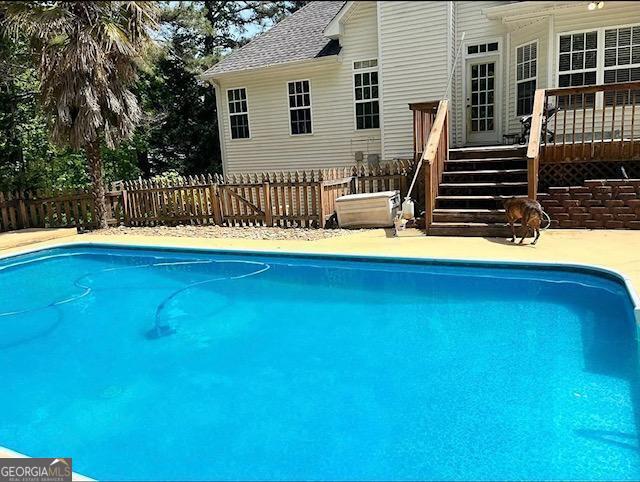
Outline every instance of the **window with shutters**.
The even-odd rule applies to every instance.
[[[558,87],[575,87],[602,84],[622,83],[640,81],[640,25],[607,27],[581,32],[561,33],[558,38]],[[598,104],[611,105],[630,104],[634,97],[640,95],[640,90],[598,94]],[[564,97],[564,104],[570,103],[569,107],[594,107],[596,100],[596,94],[581,94]],[[560,100],[560,108],[564,106]]]
[[[640,81],[640,25],[621,28],[609,28],[604,30],[604,78],[603,80],[605,84],[627,82]],[[618,105],[632,102],[630,96],[631,92],[605,93],[605,105],[611,105],[615,104]],[[633,93],[638,96],[638,90]]]
[[[536,88],[537,74],[537,57],[538,43],[535,41],[516,48],[516,75],[517,91],[516,104],[517,115],[520,116],[531,114],[533,109],[533,101]]]

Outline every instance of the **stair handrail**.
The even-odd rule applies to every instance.
[[[428,233],[429,228],[433,223],[433,214],[439,186],[442,180],[442,174],[444,170],[444,165],[448,157],[449,148],[448,103],[448,99],[443,99],[439,101],[437,112],[422,153],[421,162],[424,167],[425,175],[425,227]]]
[[[535,90],[530,132],[527,150],[527,166],[528,188],[528,197],[535,200],[537,197],[539,170],[541,138],[543,123],[545,112],[545,102],[546,96],[545,89],[539,89]]]

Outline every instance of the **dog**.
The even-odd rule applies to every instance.
[[[540,236],[541,226],[543,217],[546,217],[548,224],[544,229],[548,228],[551,222],[549,217],[543,210],[539,202],[528,198],[519,198],[513,197],[504,202],[505,214],[512,233],[511,243],[516,241],[516,235],[514,223],[520,219],[523,227],[522,238],[519,243],[521,245],[531,229],[535,235],[532,245],[536,244]]]

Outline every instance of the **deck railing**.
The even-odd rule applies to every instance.
[[[545,113],[545,90],[539,89],[535,92],[529,141],[527,151],[528,197],[536,200],[538,185],[539,167],[541,140],[541,134],[543,126]]]
[[[531,129],[527,152],[528,161],[529,197],[535,198],[537,193],[540,164],[557,164],[588,163],[596,161],[615,162],[640,159],[640,82],[621,83],[551,89],[538,89],[535,94]]]
[[[421,159],[424,172],[424,181],[425,227],[428,233],[429,228],[433,223],[433,213],[445,163],[448,157],[449,143],[449,135],[448,100],[444,99],[437,102],[431,102],[409,105],[414,113],[414,150],[417,159]]]
[[[615,160],[640,159],[640,88],[640,82],[621,83],[552,89],[545,90],[544,104],[558,110],[549,118],[543,127],[541,149],[543,162],[586,162],[594,160]]]

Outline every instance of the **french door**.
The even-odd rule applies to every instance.
[[[500,97],[498,89],[498,58],[482,58],[480,59],[468,59],[466,63],[466,144],[483,145],[499,144],[499,127]]]

